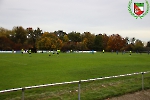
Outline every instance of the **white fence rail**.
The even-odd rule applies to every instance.
[[[1,90],[0,93],[4,93],[9,92],[17,91],[21,90],[22,92],[22,100],[24,100],[24,91],[27,89],[39,88],[53,86],[60,85],[69,84],[73,84],[78,83],[78,100],[80,100],[80,89],[81,91],[80,87],[82,82],[86,82],[100,80],[108,79],[112,78],[116,78],[128,76],[137,75],[141,74],[142,76],[142,90],[144,90],[144,74],[150,73],[150,71],[146,71],[148,72],[141,72],[128,74],[113,76],[98,78],[84,80],[75,81],[67,82],[57,83],[47,84],[34,86],[30,86],[21,88],[10,89],[6,90]]]

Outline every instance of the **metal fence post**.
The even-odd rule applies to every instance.
[[[24,100],[24,92],[25,88],[22,88],[22,100]]]
[[[80,92],[81,88],[80,90],[81,85],[81,81],[79,81],[79,82],[78,86],[79,84],[78,91],[78,100],[80,100]]]
[[[144,90],[144,72],[142,72],[142,90]]]

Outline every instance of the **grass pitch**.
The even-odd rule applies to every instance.
[[[150,71],[150,55],[146,54],[147,53],[139,54],[133,53],[131,56],[127,53],[123,55],[121,53],[117,55],[116,53],[97,53],[93,54],[89,53],[60,53],[59,56],[55,54],[51,56],[47,53],[39,54],[31,54],[31,56],[28,54],[0,54],[0,90],[2,90],[21,87],[31,86],[36,85],[54,83],[59,82],[63,82],[79,80],[86,79],[101,77],[108,76],[131,73],[135,72]],[[90,94],[90,97],[86,96],[84,100],[88,100],[87,98],[91,98],[90,100],[95,100],[95,97],[99,98],[103,98],[103,96],[99,97],[95,96],[97,95],[101,95],[96,92],[92,93],[94,94]],[[51,89],[43,88],[41,88],[39,92],[39,89],[37,94],[41,91],[45,93]],[[8,98],[7,93],[5,94],[1,94],[0,98],[3,97],[3,100],[4,99]],[[11,96],[14,97],[18,94],[19,96],[18,92],[16,93],[12,93]],[[88,89],[86,94],[83,94],[83,99],[85,95],[89,95]],[[65,99],[71,100],[73,99],[69,99],[70,95],[65,97]],[[30,90],[31,94],[34,94],[33,91],[38,91],[34,90]],[[56,97],[55,100],[59,100],[61,99]],[[104,92],[110,92],[107,88],[107,91],[105,90]],[[106,97],[108,96],[104,96],[104,98]],[[114,94],[109,93],[112,95]],[[122,80],[124,79],[123,77]]]

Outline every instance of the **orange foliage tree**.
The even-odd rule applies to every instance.
[[[107,50],[113,50],[118,51],[122,50],[122,49],[126,44],[126,40],[123,38],[118,34],[114,34],[110,36],[108,42],[107,46]]]

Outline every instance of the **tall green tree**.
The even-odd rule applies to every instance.
[[[150,40],[149,42],[148,40],[147,45],[146,47],[150,47]]]
[[[57,37],[63,41],[65,40],[63,40],[65,35],[67,35],[66,32],[65,32],[62,30],[57,30],[59,31],[55,31],[54,34],[56,34]]]
[[[102,46],[102,34],[97,35],[95,36],[94,45],[94,50],[101,51],[103,49]]]
[[[21,26],[16,26],[18,27],[13,27],[13,30],[11,30],[15,33],[11,35],[15,35],[13,36],[14,38],[14,42],[17,43],[21,43],[23,45],[27,39],[27,33],[25,29]]]
[[[33,49],[35,53],[37,48],[36,45],[36,41],[37,43],[40,37],[41,37],[43,33],[41,29],[39,28],[35,29],[35,30],[31,28],[28,28],[26,29],[27,33],[28,43],[31,44],[32,47],[29,48],[33,48]]]
[[[94,49],[94,45],[95,35],[90,33],[91,32],[84,32],[82,35],[83,42],[82,40],[83,44],[85,44],[85,48],[86,46],[88,50],[93,50]]]
[[[71,33],[67,33],[69,34],[67,35],[70,41],[75,42],[81,42],[81,34],[78,32],[69,32]]]
[[[135,42],[134,49],[136,52],[137,50],[140,51],[143,49],[144,45],[141,40],[137,39]]]
[[[130,43],[134,45],[136,40],[135,37],[134,37],[130,39]]]

